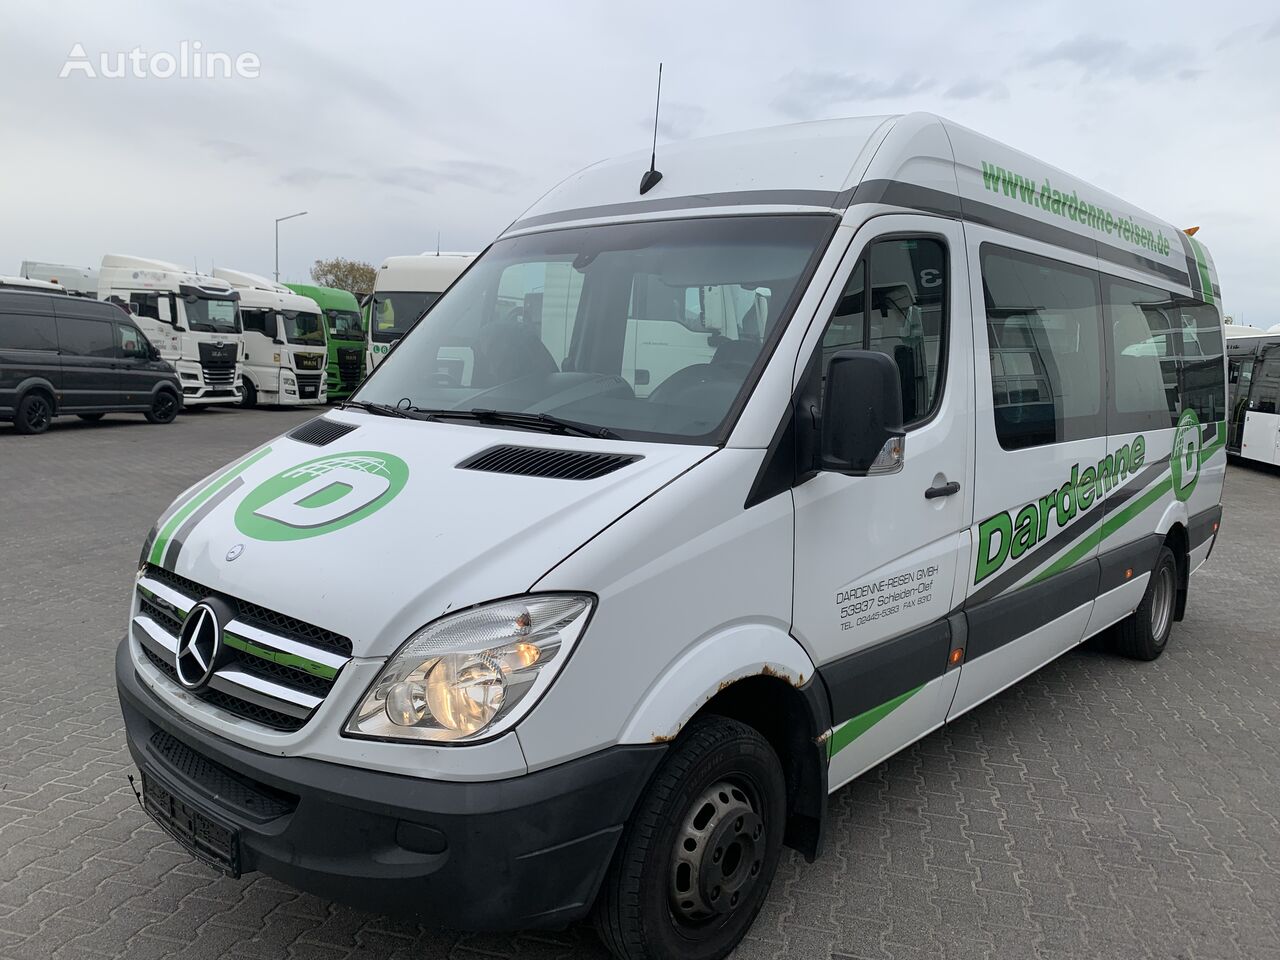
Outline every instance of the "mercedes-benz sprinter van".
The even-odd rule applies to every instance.
[[[1209,254],[1175,228],[1042,162],[932,115],[817,122],[665,146],[655,187],[647,153],[591,166],[563,183],[514,222],[404,337],[347,403],[260,446],[179,496],[146,538],[116,675],[132,753],[142,773],[146,809],[188,849],[232,875],[254,871],[369,910],[405,912],[457,928],[553,927],[591,915],[617,957],[724,957],[746,932],[763,903],[783,846],[820,856],[830,792],[1092,636],[1138,661],[1160,656],[1185,612],[1189,578],[1208,558],[1219,530],[1226,416],[1220,294]],[[319,591],[291,573],[327,555],[345,572]],[[554,276],[572,298],[549,313],[526,295],[544,290]]]

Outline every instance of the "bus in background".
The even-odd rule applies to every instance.
[[[325,369],[328,353],[325,323],[316,302],[260,275],[216,267],[213,275],[230,284],[240,294],[240,314],[245,345],[243,406],[316,404],[326,402],[327,379]]]
[[[23,278],[48,282],[57,285],[65,292],[75,295],[93,298],[98,297],[98,271],[91,267],[80,267],[72,265],[32,261],[23,261],[20,267],[20,274]]]
[[[227,282],[170,262],[123,255],[105,255],[98,276],[98,299],[120,303],[134,315],[135,321],[163,358],[175,367],[181,380],[184,407],[240,403],[242,384],[243,341],[237,303],[239,295]]]
[[[284,284],[287,288],[300,295],[315,301],[326,321],[328,338],[328,397],[330,401],[344,400],[363,379],[365,368],[364,359],[366,334],[359,303],[353,293],[342,289],[305,284]]]
[[[13,289],[54,294],[67,294],[67,290],[58,284],[52,282],[24,277],[0,276],[0,289]]]
[[[387,258],[379,268],[369,306],[368,337],[366,355],[366,369],[372,371],[395,343],[473,261],[475,253],[429,253],[417,256],[395,256]]]
[[[1231,455],[1265,464],[1280,465],[1280,324],[1267,331],[1251,327],[1226,326],[1226,350],[1228,361],[1229,419],[1227,451]]]

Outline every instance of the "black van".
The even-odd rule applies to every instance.
[[[72,414],[94,421],[109,412],[142,412],[151,423],[172,423],[181,407],[181,388],[175,371],[159,354],[123,309],[111,303],[88,299],[12,289],[0,289],[0,421],[11,420],[19,432],[31,434],[45,432],[54,416]]]

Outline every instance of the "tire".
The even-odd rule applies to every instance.
[[[781,764],[769,743],[750,726],[722,717],[710,717],[691,723],[657,771],[627,824],[595,905],[595,923],[602,942],[619,960],[678,957],[682,960],[717,960],[727,955],[746,934],[764,903],[781,853],[787,793]]]
[[[97,413],[85,413],[77,415],[80,419],[89,422],[96,422],[101,420],[106,414],[99,412]]]
[[[29,435],[43,434],[49,427],[54,415],[53,404],[48,394],[38,390],[34,390],[23,396],[17,407],[13,422],[18,433]]]
[[[257,406],[258,400],[257,391],[252,383],[245,379],[242,383],[242,395],[240,403],[241,408],[251,409]]]
[[[1175,557],[1169,546],[1162,546],[1142,600],[1135,612],[1115,626],[1113,637],[1113,649],[1119,654],[1136,660],[1151,661],[1162,655],[1171,634],[1178,589],[1178,571]]]
[[[180,407],[178,399],[171,391],[162,390],[154,397],[152,407],[145,414],[147,421],[153,424],[165,424],[172,423],[176,418]]]

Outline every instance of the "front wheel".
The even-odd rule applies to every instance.
[[[1172,628],[1178,589],[1178,574],[1175,556],[1168,546],[1162,546],[1143,598],[1136,611],[1116,626],[1113,641],[1115,652],[1134,659],[1150,661],[1159,657],[1166,647]]]
[[[31,435],[44,433],[49,427],[53,416],[53,404],[43,392],[33,391],[24,396],[19,403],[15,412],[14,425],[19,433]]]
[[[169,424],[176,418],[179,407],[177,397],[166,389],[157,394],[153,400],[152,408],[144,415],[151,424]]]
[[[242,408],[249,409],[256,407],[258,400],[257,391],[253,384],[246,379],[242,383],[242,395],[240,403]]]
[[[620,960],[679,957],[683,960],[717,960],[727,955],[744,937],[765,901],[782,848],[786,797],[782,767],[771,745],[755,729],[725,717],[710,717],[691,724],[657,772],[624,831],[596,905],[596,927],[604,944]]]

